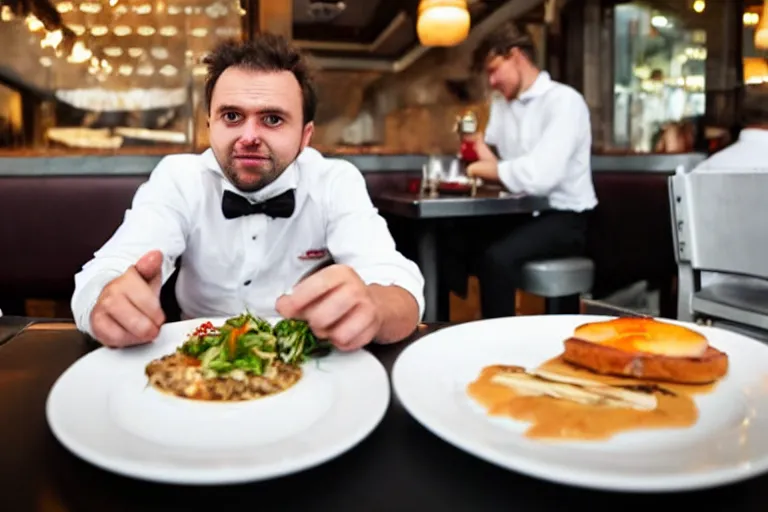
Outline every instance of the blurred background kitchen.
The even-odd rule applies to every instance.
[[[593,174],[600,204],[590,227],[589,257],[595,262],[595,280],[589,295],[640,311],[672,317],[677,316],[677,267],[670,218],[668,179],[680,165],[689,168],[737,138],[743,85],[768,81],[768,25],[762,0],[466,0],[467,19],[458,18],[453,32],[432,33],[421,0],[0,0],[0,287],[0,308],[7,314],[67,317],[74,273],[116,228],[136,189],[164,154],[203,151],[207,146],[201,58],[217,41],[269,31],[287,35],[310,54],[317,69],[320,99],[314,148],[352,160],[364,173],[373,199],[390,189],[403,189],[431,155],[454,155],[458,149],[456,118],[468,111],[476,112],[481,130],[487,119],[489,99],[484,76],[470,72],[470,56],[478,40],[508,19],[523,21],[536,42],[538,64],[556,79],[580,90],[590,107],[593,136]],[[418,224],[384,211],[402,251],[416,251]],[[477,284],[471,281],[467,297],[450,296],[449,318],[457,321],[477,318]],[[540,298],[520,294],[520,312],[539,312],[544,305]],[[438,35],[451,41],[434,47]]]

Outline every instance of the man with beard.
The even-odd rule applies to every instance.
[[[159,301],[159,291],[181,255],[176,294],[184,318],[234,316],[247,309],[255,314],[305,319],[319,337],[328,339],[340,350],[354,350],[373,340],[384,343],[400,341],[415,329],[423,311],[423,278],[415,264],[398,253],[386,225],[372,205],[361,173],[350,162],[325,158],[309,146],[317,97],[305,62],[300,53],[282,38],[264,33],[249,43],[223,43],[206,58],[208,69],[205,91],[208,109],[211,148],[201,154],[165,156],[137,192],[121,226],[76,276],[72,307],[77,326],[107,346],[120,347],[151,342],[166,319]],[[333,264],[315,273],[311,272],[332,258]]]
[[[501,230],[493,229],[489,236],[471,245],[479,254],[474,263],[480,285],[482,315],[485,319],[515,315],[515,290],[520,284],[520,273],[524,264],[529,260],[580,255],[585,249],[588,212],[597,205],[591,174],[591,133],[589,112],[583,96],[570,87],[552,80],[547,72],[539,69],[534,62],[534,48],[529,35],[513,22],[508,22],[480,42],[474,53],[474,64],[478,70],[484,70],[490,87],[499,94],[492,103],[485,135],[476,139],[475,148],[480,160],[470,165],[467,170],[468,175],[499,183],[512,193],[548,197],[551,210],[521,219]]]

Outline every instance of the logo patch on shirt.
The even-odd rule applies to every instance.
[[[299,259],[304,260],[320,260],[326,258],[329,254],[328,249],[313,249],[307,251],[303,254],[299,255]]]

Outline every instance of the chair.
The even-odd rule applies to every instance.
[[[670,178],[670,192],[672,229],[678,267],[678,319],[685,321],[702,321],[727,328],[753,332],[756,338],[764,338],[768,332],[768,231],[765,220],[768,216],[768,204],[765,193],[768,188],[768,170],[712,170],[688,172],[680,167],[676,174]],[[701,279],[707,273],[715,273],[711,279]]]
[[[580,257],[550,259],[530,261],[523,266],[522,273],[522,284],[521,289],[529,293],[546,298],[546,314],[577,314],[580,310],[580,301],[581,295],[590,292],[594,278],[594,264],[591,259]]]

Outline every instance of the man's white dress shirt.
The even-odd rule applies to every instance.
[[[551,208],[579,212],[593,209],[597,203],[591,175],[591,129],[589,111],[583,96],[572,88],[552,80],[547,72],[541,71],[533,85],[512,102],[502,97],[494,99],[491,105],[485,136],[486,143],[497,147],[500,159],[498,167],[500,181],[510,192],[539,196],[548,196]]]
[[[121,226],[75,277],[75,289],[71,304],[77,327],[91,334],[90,314],[104,286],[124,272],[149,250],[158,249],[164,254],[163,282],[172,274],[177,257],[183,255],[176,288],[177,300],[185,318],[229,316],[242,313],[247,308],[257,315],[276,316],[275,301],[294,285],[300,277],[326,257],[353,268],[366,284],[397,285],[411,293],[419,304],[420,316],[424,311],[423,277],[417,266],[398,252],[384,220],[372,205],[363,176],[354,165],[343,160],[325,158],[316,150],[307,147],[279,178],[258,192],[241,193],[227,180],[210,149],[201,154],[174,155],[163,158],[137,192]],[[295,189],[296,208],[290,218],[270,218],[262,213],[226,220],[221,205],[224,190],[234,191],[256,203],[278,195],[289,189]]]
[[[715,171],[719,172],[730,171],[742,172],[749,171],[763,171],[768,172],[768,130],[752,128],[746,128],[741,130],[737,141],[709,157],[694,168],[694,172],[700,172]]]
[[[750,172],[759,171],[768,172],[768,130],[747,128],[741,130],[737,141],[709,157],[694,168],[692,172]],[[756,278],[724,274],[716,272],[702,271],[700,276],[702,288],[716,284],[729,283],[745,283],[756,280]],[[763,284],[764,280],[757,280]]]

